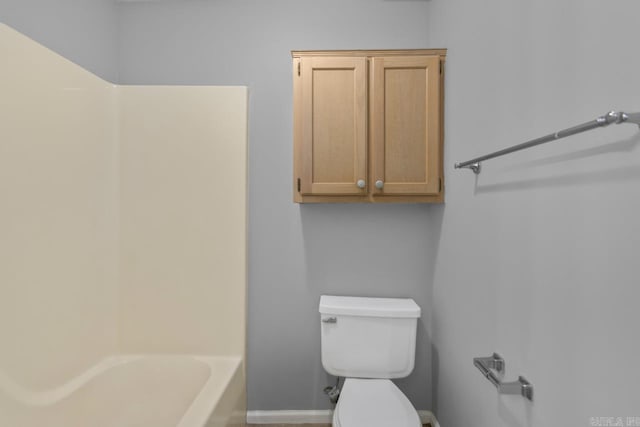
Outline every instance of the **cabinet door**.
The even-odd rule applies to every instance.
[[[301,148],[301,171],[300,194],[305,195],[361,195],[366,193],[367,142],[366,115],[367,111],[366,98],[367,83],[365,58],[331,57],[303,57],[301,61],[301,79],[302,92],[300,114],[302,123]]]
[[[377,57],[372,59],[372,98],[371,141],[372,171],[370,185],[375,196],[388,195],[432,195],[440,192],[440,65],[439,56],[424,56],[410,57]]]

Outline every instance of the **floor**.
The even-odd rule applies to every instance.
[[[331,425],[329,424],[274,424],[268,424],[270,425],[262,424],[247,424],[247,426],[245,427],[331,427]],[[430,424],[426,424],[422,427],[431,427],[431,425]]]

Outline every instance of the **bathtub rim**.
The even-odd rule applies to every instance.
[[[233,380],[240,376],[239,381],[244,382],[243,367],[243,358],[239,356],[191,356],[209,365],[212,373],[187,409],[176,427],[205,427],[216,410],[224,395],[229,390]],[[224,369],[225,374],[223,377],[218,375],[221,367]],[[242,384],[243,391],[247,385]],[[214,369],[217,365],[218,369]]]
[[[43,391],[33,391],[12,380],[6,373],[0,371],[0,392],[24,405],[40,407],[53,405],[77,391],[91,381],[112,368],[122,365],[146,359],[173,358],[190,358],[205,364],[210,368],[209,376],[189,407],[186,413],[188,413],[207,388],[208,395],[214,392],[214,367],[220,368],[223,362],[230,371],[224,378],[224,387],[220,391],[224,391],[231,381],[235,373],[242,366],[242,356],[214,356],[168,353],[154,353],[152,354],[138,354],[116,355],[107,356],[79,374],[59,386]],[[218,393],[218,399],[223,393]]]
[[[15,399],[18,403],[30,406],[35,406],[39,407],[53,405],[72,394],[88,383],[93,379],[110,369],[120,365],[130,363],[146,357],[145,355],[115,355],[105,357],[73,378],[58,386],[47,390],[39,391],[31,390],[14,381],[5,373],[0,371],[0,393],[4,393],[10,398]]]

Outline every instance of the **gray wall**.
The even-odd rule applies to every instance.
[[[117,81],[117,11],[113,0],[0,0],[0,21],[10,26],[106,80],[113,82]]]
[[[428,227],[441,238],[430,242],[430,254],[436,257],[432,306],[436,411],[442,426],[591,426],[591,417],[623,417],[622,425],[628,425],[626,417],[640,417],[638,354],[640,350],[638,331],[640,212],[640,134],[636,126],[620,125],[584,134],[485,163],[483,172],[477,178],[468,170],[454,171],[451,164],[588,120],[612,108],[640,111],[637,77],[640,73],[640,59],[629,42],[637,37],[640,5],[637,1],[553,0],[517,2],[502,0],[435,0],[429,3],[430,44],[449,48],[446,91],[446,205],[431,210]],[[517,397],[497,397],[495,390],[470,363],[474,356],[489,355],[496,350],[507,359],[507,380],[523,373],[535,386],[535,401],[532,405]]]
[[[319,1],[303,0],[221,0],[215,1],[121,3],[120,8],[120,82],[131,84],[237,84],[250,86],[249,207],[249,244],[248,402],[250,410],[319,409],[331,407],[321,389],[333,382],[321,367],[318,304],[320,294],[388,296],[411,296],[426,310],[430,300],[430,287],[425,278],[432,276],[428,245],[431,235],[427,224],[428,206],[297,205],[292,202],[292,83],[290,50],[294,49],[403,48],[427,47],[427,1],[342,0]],[[420,322],[416,368],[413,376],[398,382],[419,409],[431,408],[431,388],[429,324],[426,316]]]

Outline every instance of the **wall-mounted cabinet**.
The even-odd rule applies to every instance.
[[[444,186],[442,169],[443,137],[443,74],[446,49],[426,50],[336,51],[293,51],[294,125],[294,201],[301,203],[357,202],[443,202]]]

